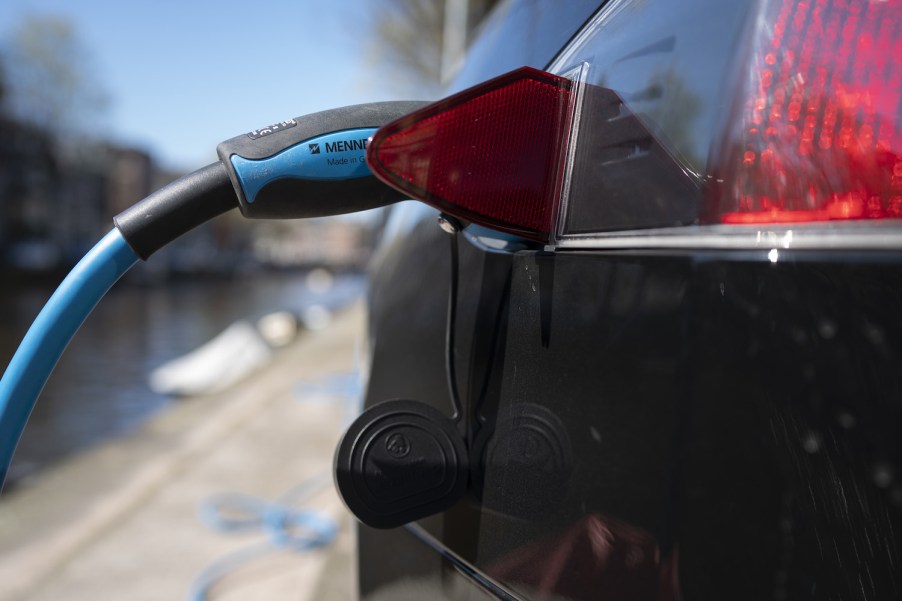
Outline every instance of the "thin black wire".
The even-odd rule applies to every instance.
[[[449,394],[453,410],[451,419],[456,422],[461,419],[463,412],[457,381],[455,354],[455,338],[457,311],[457,305],[459,270],[458,241],[458,235],[456,231],[450,235],[450,273],[450,279],[446,331],[446,371]]]

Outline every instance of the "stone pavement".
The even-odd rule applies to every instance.
[[[106,444],[75,457],[0,496],[0,599],[7,601],[84,600],[127,599],[135,601],[187,600],[196,577],[215,560],[265,541],[264,533],[225,533],[209,530],[197,516],[202,501],[223,492],[242,492],[273,500],[297,485],[330,470],[334,450],[348,416],[357,350],[363,333],[363,309],[358,306],[342,314],[325,330],[305,333],[261,371],[221,394],[188,399],[159,414],[133,435]],[[303,506],[324,511],[340,523],[338,539],[322,549],[298,553],[275,549],[235,569],[214,587],[209,599],[341,601],[352,598],[352,539],[348,515],[329,482]]]

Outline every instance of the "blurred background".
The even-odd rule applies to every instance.
[[[111,599],[125,594],[132,599],[209,598],[202,582],[216,583],[242,561],[259,557],[241,546],[264,537],[237,540],[203,527],[196,511],[224,488],[298,504],[297,491],[281,497],[289,484],[319,482],[315,502],[327,521],[339,526],[325,550],[283,563],[256,561],[246,578],[216,589],[217,598],[345,599],[351,595],[352,549],[348,516],[321,472],[330,470],[335,444],[349,416],[359,409],[364,322],[360,300],[366,293],[366,271],[387,219],[387,211],[311,221],[248,222],[234,212],[202,226],[133,268],[102,301],[72,341],[38,401],[15,456],[0,502],[0,599]],[[0,6],[0,365],[4,370],[28,327],[65,274],[112,226],[112,217],[173,179],[215,161],[218,142],[278,121],[344,105],[393,99],[428,100],[438,97],[461,63],[467,44],[496,1],[492,0],[391,0],[327,1],[141,0],[3,0]]]
[[[111,228],[113,216],[171,180],[216,160],[216,143],[267,124],[337,106],[380,100],[436,98],[459,64],[469,38],[495,2],[491,0],[384,0],[336,2],[303,1],[161,0],[112,3],[99,0],[4,0],[0,5],[0,293],[0,365],[5,366],[31,322],[64,274]],[[58,461],[112,437],[126,435],[175,400],[174,395],[147,386],[150,371],[204,344],[237,320],[256,319],[279,310],[298,317],[301,328],[323,326],[330,313],[365,294],[365,270],[386,218],[386,210],[323,221],[251,222],[231,213],[194,231],[136,267],[110,292],[76,337],[42,395],[17,452],[7,485],[7,492]]]

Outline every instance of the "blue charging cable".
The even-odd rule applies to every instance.
[[[338,534],[338,523],[324,512],[298,507],[331,484],[331,474],[323,474],[306,481],[284,494],[275,501],[269,501],[244,493],[228,493],[215,496],[204,502],[200,509],[200,518],[210,529],[224,533],[243,533],[261,531],[267,535],[267,542],[247,547],[218,560],[205,569],[196,579],[189,596],[189,601],[207,601],[214,586],[223,578],[246,563],[264,556],[275,550],[286,550],[298,552],[313,550],[330,544]]]
[[[0,489],[6,478],[13,454],[37,399],[61,355],[83,322],[99,301],[118,279],[138,261],[138,257],[122,237],[118,230],[114,229],[108,234],[80,261],[59,286],[35,320],[12,359],[0,382]]]
[[[397,119],[424,104],[415,102],[382,102],[325,111],[238,136],[219,145],[217,151],[222,159],[168,184],[114,218],[115,229],[97,244],[65,279],[34,322],[0,382],[0,490],[5,482],[12,456],[37,399],[56,363],[79,327],[107,291],[129,268],[195,227],[238,206],[246,217],[273,218],[321,217],[380,207],[405,197],[374,178],[360,158],[368,137],[382,124]],[[319,144],[331,153],[329,160],[319,158]],[[353,169],[335,167],[354,164]],[[290,155],[299,160],[281,160]],[[241,185],[253,183],[247,191]]]
[[[85,319],[114,283],[140,259],[145,260],[154,252],[190,229],[237,206],[237,199],[226,168],[218,161],[176,180],[146,198],[114,218],[115,228],[100,241],[75,267],[55,291],[30,328],[0,381],[0,490],[5,481],[15,449],[38,397],[61,355]]]

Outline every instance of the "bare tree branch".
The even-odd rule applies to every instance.
[[[398,85],[414,87],[421,92],[437,92],[441,86],[442,66],[442,52],[444,40],[445,0],[382,0],[374,4],[374,21],[376,34],[372,56],[377,62],[388,63],[390,70],[398,73]],[[465,0],[467,12],[465,39],[469,39],[469,34],[495,4],[498,0]],[[446,64],[454,63],[455,57],[446,57]]]
[[[60,137],[84,133],[92,127],[108,104],[108,96],[99,83],[88,52],[78,37],[73,25],[66,19],[54,16],[40,16],[27,18],[16,30],[5,53],[7,61],[3,70],[8,88],[6,101],[12,117],[48,130],[55,136]]]

